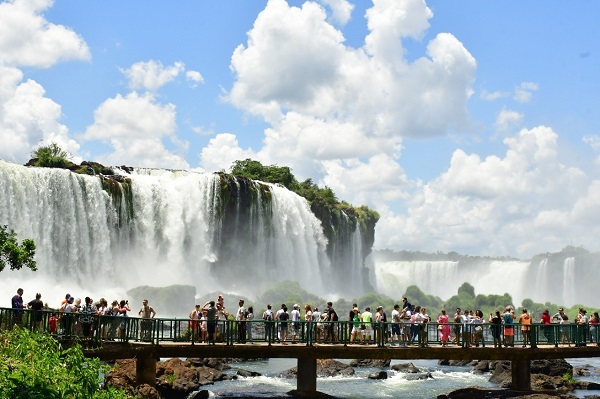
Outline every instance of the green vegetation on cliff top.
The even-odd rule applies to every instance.
[[[370,209],[366,206],[355,207],[344,201],[339,201],[333,191],[330,187],[321,188],[313,182],[310,178],[300,182],[295,177],[292,173],[290,168],[274,165],[267,166],[263,165],[258,161],[249,159],[235,161],[231,168],[231,174],[254,180],[258,180],[270,183],[280,184],[288,189],[305,198],[311,206],[329,209],[338,209],[350,215],[355,215],[363,223],[370,219],[376,222],[379,218],[379,214],[375,211]]]

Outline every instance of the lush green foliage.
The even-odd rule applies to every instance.
[[[99,360],[84,357],[81,347],[77,346],[67,349],[63,349],[58,342],[47,334],[33,333],[26,329],[17,328],[9,331],[3,331],[0,335],[0,398],[20,399],[124,399],[128,396],[121,390],[101,388],[101,374],[108,371],[108,367],[101,365]]]
[[[379,218],[379,214],[365,206],[355,208],[351,205],[345,202],[339,202],[333,190],[329,187],[321,188],[309,178],[302,182],[298,182],[292,173],[289,167],[281,167],[276,165],[264,166],[260,162],[250,159],[241,160],[235,161],[231,168],[231,174],[265,182],[280,184],[292,191],[305,198],[312,205],[331,209],[336,208],[357,215],[362,223],[366,223],[367,219],[372,219],[376,222]]]
[[[301,287],[298,282],[292,281],[284,281],[275,283],[266,291],[260,296],[260,306],[256,306],[255,309],[260,308],[266,308],[266,304],[271,304],[275,310],[279,309],[281,304],[286,303],[290,309],[293,304],[299,304],[302,309],[307,302],[313,306],[321,306],[325,304],[325,300],[315,295],[310,293]]]
[[[277,183],[281,184],[287,188],[292,190],[292,186],[297,183],[289,167],[279,167],[274,165],[268,166],[263,166],[260,162],[250,159],[249,159],[235,161],[231,168],[231,172],[233,175],[245,177],[254,180],[258,180],[270,183]]]
[[[53,142],[48,145],[38,147],[31,155],[36,159],[34,165],[39,167],[43,167],[64,168],[68,165],[69,154],[57,145],[57,144]]]
[[[26,267],[32,270],[37,270],[36,262],[34,259],[36,246],[33,240],[29,239],[24,239],[21,244],[18,242],[16,234],[13,229],[9,230],[5,224],[4,226],[0,226],[0,271],[3,271],[7,264],[11,270],[17,270]]]

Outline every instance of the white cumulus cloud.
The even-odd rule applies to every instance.
[[[128,85],[132,90],[145,89],[143,90],[155,91],[166,84],[174,80],[181,73],[185,70],[185,65],[181,62],[177,62],[170,66],[165,67],[160,61],[151,60],[146,62],[138,62],[134,64],[129,68],[125,69],[121,69],[121,71],[128,79]]]
[[[502,156],[489,156],[485,158],[459,150],[454,151],[448,170],[415,191],[407,202],[407,211],[403,214],[386,211],[377,227],[378,247],[396,247],[426,250],[457,251],[465,253],[528,256],[538,253],[562,248],[573,235],[581,239],[579,245],[594,246],[593,239],[600,231],[599,223],[588,216],[600,213],[600,203],[595,196],[600,185],[578,168],[560,163],[556,132],[547,127],[539,126],[505,139],[506,153]]]
[[[513,98],[520,103],[526,103],[530,101],[533,95],[533,93],[539,89],[539,84],[532,82],[522,82],[515,90]]]
[[[62,60],[89,60],[91,56],[88,46],[82,38],[67,27],[50,23],[41,14],[52,5],[53,1],[49,0],[14,0],[0,3],[0,64],[11,66],[27,66],[47,68]]]
[[[22,72],[17,68],[2,66],[0,63],[0,143],[0,158],[11,161],[23,163],[30,159],[30,154],[34,148],[54,142],[73,155],[77,154],[79,150],[79,144],[68,136],[68,128],[59,122],[61,115],[61,106],[45,96],[45,90],[41,85],[32,80],[23,81]]]
[[[497,130],[503,131],[507,131],[517,126],[522,122],[523,118],[523,114],[512,110],[504,109],[499,112],[495,124]]]
[[[162,105],[149,93],[142,95],[132,92],[125,96],[118,95],[103,102],[94,113],[94,124],[88,127],[82,137],[85,140],[99,140],[108,144],[113,148],[113,152],[102,156],[102,162],[114,165],[126,164],[132,166],[147,167],[184,168],[190,167],[183,156],[175,153],[167,148],[165,144],[166,139],[181,152],[187,148],[187,143],[179,141],[175,135],[176,127],[176,110],[173,104]]]
[[[347,24],[351,17],[352,12],[355,6],[346,0],[318,0],[323,4],[330,8],[332,12],[332,19],[336,22],[343,26]]]

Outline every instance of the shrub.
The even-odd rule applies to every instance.
[[[26,329],[17,328],[0,333],[0,398],[23,399],[39,398],[50,399],[66,398],[79,399],[124,399],[128,397],[124,391],[111,388],[106,390],[102,388],[102,375],[108,371],[109,367],[101,365],[99,360],[85,357],[79,345],[65,349],[54,339],[46,333],[31,332]]]
[[[55,143],[53,142],[48,145],[39,147],[30,155],[37,160],[34,163],[34,165],[40,167],[63,168],[67,167],[69,162],[68,163],[69,154],[60,147]]]

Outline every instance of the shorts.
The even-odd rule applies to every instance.
[[[207,330],[209,334],[211,334],[215,333],[216,329],[216,327],[217,321],[215,320],[213,321],[208,321],[207,324]]]
[[[514,328],[512,327],[505,327],[504,330],[504,335],[507,336],[514,336]]]
[[[395,335],[400,335],[400,325],[397,323],[393,323],[391,327],[391,333],[392,335],[397,334]]]

